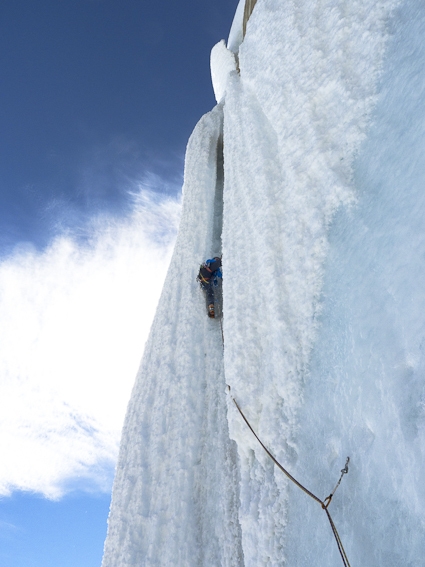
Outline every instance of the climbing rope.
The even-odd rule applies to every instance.
[[[241,416],[261,446],[274,463],[287,477],[309,496],[321,505],[322,509],[325,511],[335,538],[344,566],[345,567],[351,567],[340,537],[330,514],[328,508],[334,494],[339,486],[344,475],[348,473],[349,456],[347,459],[344,467],[341,471],[341,475],[332,493],[322,501],[322,500],[305,487],[292,476],[277,460],[274,456],[264,444],[259,437],[244,414],[234,397],[230,392],[230,386],[228,386],[228,391],[230,396]]]
[[[341,472],[340,477],[332,492],[323,501],[304,486],[298,481],[281,465],[259,437],[253,428],[230,391],[230,386],[228,385],[228,389],[229,395],[246,424],[259,443],[266,453],[278,468],[295,484],[303,491],[321,505],[322,509],[325,511],[331,527],[344,567],[350,567],[350,564],[338,532],[328,509],[334,495],[341,482],[344,475],[348,473],[348,465],[350,461],[350,457],[347,457],[345,465]],[[221,315],[220,319],[220,323],[223,351],[224,349],[223,319]]]
[[[220,318],[220,322],[221,332],[222,339],[223,351],[224,349],[224,337],[223,330],[222,315]]]

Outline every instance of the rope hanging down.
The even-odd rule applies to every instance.
[[[341,471],[341,475],[334,489],[329,496],[324,499],[323,501],[300,483],[280,464],[274,456],[264,444],[258,436],[251,425],[233,396],[230,392],[230,386],[227,387],[231,398],[243,419],[259,443],[267,454],[278,468],[293,482],[302,490],[321,505],[322,509],[325,511],[333,532],[344,566],[345,567],[351,567],[339,535],[328,509],[330,503],[334,494],[339,486],[344,475],[348,473],[349,456],[347,459],[344,467]]]

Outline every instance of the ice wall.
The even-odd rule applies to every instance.
[[[349,454],[352,464],[330,507],[352,565],[422,566],[425,552],[425,496],[421,474],[425,437],[425,354],[424,295],[425,219],[423,148],[425,144],[425,82],[423,78],[425,9],[420,0],[407,0],[393,13],[397,1],[339,0],[284,2],[276,0],[258,0],[248,23],[244,41],[238,45],[239,15],[232,33],[239,53],[239,73],[215,59],[221,103],[200,121],[189,142],[186,156],[183,213],[176,247],[126,419],[115,483],[103,567],[234,565],[252,567],[290,565],[332,567],[342,564],[324,512],[276,469],[254,439],[225,393],[226,383],[264,441],[300,481],[323,499],[332,489]],[[201,260],[221,250],[223,254],[223,349],[220,322],[206,318],[204,301],[194,279]]]
[[[286,465],[296,469],[299,453],[298,436],[303,427],[298,414],[304,403],[306,381],[310,373],[310,355],[317,336],[325,261],[329,250],[328,231],[337,208],[355,206],[355,188],[351,177],[354,156],[365,137],[377,90],[377,77],[387,38],[385,25],[393,4],[329,2],[302,2],[283,5],[272,0],[258,2],[248,23],[246,38],[239,48],[240,75],[232,74],[227,84],[224,108],[224,191],[223,262],[226,267],[226,277],[223,284],[224,298],[225,373],[227,383],[264,441]],[[230,434],[237,441],[241,464],[241,505],[239,513],[246,566],[283,565],[287,544],[288,507],[303,495],[296,494],[264,453],[230,403],[229,408]],[[325,482],[316,490],[324,498],[332,488],[347,457],[342,451],[326,471]]]
[[[108,532],[102,567],[115,567],[218,565],[235,566],[241,564],[240,530],[237,519],[238,483],[239,474],[234,443],[229,439],[225,405],[225,387],[220,326],[206,317],[205,301],[195,280],[200,263],[213,253],[220,253],[221,239],[223,188],[221,148],[222,124],[222,107],[218,106],[200,120],[189,141],[186,155],[183,208],[177,242],[142,363],[131,398],[124,427],[112,498]]]
[[[347,543],[351,565],[422,566],[425,554],[425,494],[422,469],[425,456],[425,296],[423,283],[425,279],[425,164],[423,157],[425,142],[425,77],[423,72],[425,61],[425,5],[417,0],[403,4],[394,14],[380,93],[369,133],[355,163],[354,180],[357,191],[357,206],[349,211],[340,211],[331,227],[329,253],[326,265],[320,332],[310,362],[311,370],[305,389],[305,403],[299,417],[301,426],[297,440],[299,455],[299,472],[314,490],[325,483],[328,470],[338,470],[343,452],[351,455],[352,466],[333,505],[341,534]],[[316,546],[303,550],[304,564],[339,565],[336,550],[327,544],[329,535],[326,524],[320,524],[320,510],[313,516],[309,502],[292,499],[290,508],[287,555],[289,564],[295,564],[300,555],[297,540],[300,533],[313,533]]]

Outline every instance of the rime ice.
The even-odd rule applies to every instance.
[[[211,65],[219,104],[199,122],[189,141],[186,155],[183,212],[176,247],[127,414],[113,494],[103,567],[177,566],[339,566],[341,560],[323,511],[275,468],[226,397],[226,383],[265,443],[295,476],[323,499],[330,493],[349,454],[352,464],[330,507],[352,566],[421,565],[425,551],[425,494],[421,468],[425,443],[425,314],[425,215],[423,150],[425,137],[423,76],[425,9],[419,0],[406,2],[336,1],[287,3],[274,0],[258,0],[241,43],[239,6],[228,45],[237,54],[240,73],[236,71],[224,44],[219,44]],[[208,320],[195,278],[201,261],[220,250],[223,255],[223,346],[219,321]]]

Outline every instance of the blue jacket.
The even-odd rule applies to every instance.
[[[220,261],[220,265],[217,269],[213,270],[212,275],[214,278],[214,284],[217,285],[216,277],[222,278],[221,263],[221,258]],[[217,259],[215,258],[211,258],[213,259],[207,259],[205,263],[206,266],[211,269],[211,266],[217,263]]]

